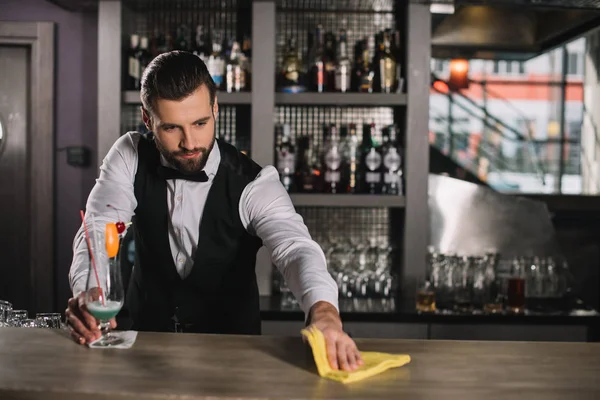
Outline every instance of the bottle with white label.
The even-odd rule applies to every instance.
[[[315,149],[311,144],[309,136],[299,136],[297,140],[297,158],[295,178],[296,187],[299,192],[306,193],[321,192],[322,183],[321,174],[316,161],[317,159]]]
[[[128,90],[140,90],[140,80],[141,78],[140,65],[137,52],[138,53],[140,42],[140,37],[136,34],[132,34],[130,37],[130,48],[128,49],[127,62],[127,77],[126,86]]]
[[[335,70],[335,90],[344,93],[350,91],[352,68],[351,62],[347,55],[347,37],[346,32],[343,28],[339,33],[338,44],[338,58]]]
[[[341,182],[342,150],[340,144],[340,139],[337,128],[333,123],[325,131],[325,146],[323,156],[324,182],[323,191],[326,193],[337,193],[344,192]]]
[[[280,137],[281,142],[277,150],[277,167],[282,183],[288,192],[292,192],[295,191],[294,179],[296,160],[295,148],[292,142],[291,133],[291,129],[289,124],[285,124],[282,126],[281,139]]]
[[[223,35],[220,30],[214,30],[213,35],[214,36],[212,44],[212,54],[208,58],[207,63],[207,68],[217,88],[218,89],[222,89],[225,84],[224,80],[225,68],[225,61],[222,54],[222,39]]]
[[[345,193],[360,193],[360,143],[358,137],[356,124],[351,123],[346,129],[346,134],[343,129],[341,133],[342,149],[342,182],[345,188]]]
[[[143,36],[140,39],[140,45],[137,57],[139,63],[140,73],[140,80],[141,80],[148,65],[152,60],[151,55],[149,51],[149,42],[147,37]]]
[[[382,165],[382,157],[379,146],[378,147],[373,137],[375,130],[375,125],[373,124],[363,126],[363,138],[361,148],[361,163],[360,167],[361,173],[361,192],[369,194],[380,194],[382,186],[382,177],[381,173]]]
[[[234,41],[231,48],[230,57],[226,65],[226,74],[225,78],[226,86],[226,90],[228,93],[235,92],[239,92],[245,90],[246,86],[246,72],[241,61],[241,50],[238,42]]]
[[[382,151],[383,157],[382,173],[383,177],[382,194],[399,195],[403,193],[402,186],[402,155],[398,145],[396,127],[393,124],[382,131],[383,139]]]
[[[212,53],[208,47],[207,41],[207,37],[203,25],[197,25],[195,34],[194,43],[194,51],[193,53],[202,59],[206,57],[206,55]]]

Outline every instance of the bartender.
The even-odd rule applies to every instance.
[[[134,330],[232,334],[261,334],[261,324],[258,289],[255,272],[256,252],[264,245],[305,313],[307,323],[316,326],[325,335],[330,365],[335,369],[354,370],[363,363],[355,343],[343,330],[338,305],[338,287],[328,272],[324,255],[319,245],[312,239],[301,217],[296,212],[289,196],[279,179],[278,171],[272,166],[262,168],[234,147],[214,137],[218,106],[215,84],[202,60],[189,52],[175,51],[157,56],[145,70],[141,81],[142,119],[150,133],[130,132],[118,138],[101,164],[99,177],[87,200],[86,211],[93,214],[98,224],[131,220],[134,226],[135,262],[126,298]],[[87,312],[83,298],[86,287],[88,259],[83,225],[75,236],[73,247],[74,255],[69,275],[73,297],[69,299],[66,315],[73,339],[80,344],[88,343],[100,337],[97,320]],[[114,318],[110,325],[117,327]]]

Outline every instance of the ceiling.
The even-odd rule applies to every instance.
[[[454,5],[454,14],[432,14],[432,56],[439,58],[471,58],[517,60],[526,60],[580,36],[600,26],[600,0],[408,0],[412,3]],[[46,0],[72,11],[82,11],[95,10],[100,0]],[[375,0],[367,4],[380,3],[384,0]],[[349,0],[338,0],[344,2]]]
[[[443,0],[434,3],[453,4],[455,8],[454,14],[432,14],[432,56],[442,58],[472,58],[518,60],[526,60],[580,36],[593,29],[600,26],[600,0]],[[425,3],[421,0],[410,1]]]

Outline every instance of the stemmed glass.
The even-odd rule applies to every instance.
[[[85,301],[88,310],[100,323],[102,337],[95,342],[93,346],[108,347],[123,343],[123,339],[110,334],[110,320],[116,316],[123,306],[124,300],[124,291],[120,266],[118,259],[120,244],[118,233],[114,223],[101,225],[98,230],[87,227],[88,233],[87,238],[89,247],[92,251],[88,253],[89,265]]]

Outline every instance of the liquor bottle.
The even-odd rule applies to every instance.
[[[296,41],[293,37],[288,39],[288,45],[279,76],[279,80],[278,85],[282,92],[294,93],[305,92],[303,81],[301,66],[301,62],[298,55],[298,51],[296,45]]]
[[[323,191],[326,193],[336,193],[345,192],[341,184],[341,170],[342,156],[341,151],[340,140],[336,125],[332,124],[327,128],[325,130],[326,134],[324,138],[325,144],[323,157],[324,175],[323,173],[324,180]]]
[[[168,33],[166,36],[163,32],[156,32],[156,34],[152,41],[153,45],[152,46],[152,56],[155,57],[171,50],[171,37]]]
[[[356,48],[357,56],[357,64],[354,69],[353,75],[355,91],[365,93],[371,93],[373,90],[373,85],[374,71],[370,68],[368,43],[365,39],[359,42]]]
[[[310,85],[310,89],[315,92],[325,92],[328,85],[326,70],[326,63],[327,61],[324,52],[324,43],[323,30],[322,25],[318,24],[313,39],[313,45],[309,53],[311,58],[309,60],[310,64],[309,73]]]
[[[361,184],[363,193],[374,194],[381,194],[381,173],[382,157],[380,153],[380,149],[376,146],[373,136],[375,128],[375,124],[372,124],[363,126],[363,139],[361,147]]]
[[[243,40],[242,43],[242,50],[246,57],[250,59],[252,58],[252,49],[251,38],[249,34],[244,34]]]
[[[207,56],[211,53],[211,49],[209,48],[207,40],[207,36],[205,33],[203,25],[197,25],[195,34],[194,43],[194,51],[193,53],[199,57],[204,61]]]
[[[344,184],[346,193],[359,193],[360,177],[360,162],[359,145],[357,133],[357,129],[355,124],[350,124],[347,129],[347,136],[343,142],[343,148],[342,157],[343,161],[342,168],[342,180]],[[344,133],[342,133],[342,137],[345,137]]]
[[[392,38],[392,47],[391,51],[396,61],[396,92],[401,94],[404,90],[404,82],[402,67],[404,56],[403,58],[402,49],[401,34],[399,30],[394,30]]]
[[[249,91],[251,90],[252,73],[252,65],[251,61],[252,53],[251,40],[249,34],[244,34],[242,45],[242,53],[241,62],[246,73],[246,90]]]
[[[354,92],[359,92],[361,84],[362,78],[363,58],[362,52],[363,44],[362,39],[356,42],[354,49],[354,63],[352,67],[351,78],[351,90]]]
[[[391,93],[395,91],[396,85],[396,60],[391,51],[391,34],[389,30],[386,30],[382,36],[382,40],[380,44],[379,65],[379,86],[376,88],[383,93]]]
[[[346,92],[351,90],[351,78],[352,66],[347,54],[347,39],[346,32],[343,28],[339,33],[338,48],[338,59],[335,68],[335,90],[339,92]]]
[[[231,53],[235,40],[228,40],[224,35],[223,37],[222,44],[221,49],[222,47],[221,55],[224,61],[225,61],[225,66],[230,57],[231,57]],[[240,51],[242,50],[237,50]]]
[[[239,92],[245,90],[247,81],[246,72],[243,67],[241,60],[242,55],[239,43],[234,41],[231,49],[229,58],[226,67],[226,75],[225,79],[226,83],[226,90],[228,93],[235,92]]]
[[[373,92],[382,92],[381,87],[382,89],[384,75],[382,71],[382,66],[381,61],[384,55],[385,51],[384,39],[384,35],[382,30],[374,35],[374,37],[369,37],[370,44],[374,50],[371,68],[374,74],[373,77]]]
[[[336,74],[336,44],[335,35],[331,32],[327,32],[325,35],[325,39],[324,60],[326,80],[325,81],[325,91],[332,92],[336,90],[335,84]]]
[[[348,136],[348,125],[342,124],[339,130],[339,137],[340,135],[339,145],[341,157],[341,161],[339,170],[340,172],[340,188],[339,193],[347,193],[349,173],[347,154]]]
[[[212,39],[212,52],[208,59],[207,63],[207,68],[215,84],[218,89],[222,88],[224,84],[224,77],[225,63],[222,57],[222,42],[223,36],[219,30],[214,30]]]
[[[126,78],[125,87],[129,90],[139,90],[141,77],[140,72],[140,66],[138,56],[139,47],[140,43],[140,37],[136,34],[132,34],[130,37],[130,46],[127,52],[127,74]]]
[[[294,179],[296,164],[296,155],[294,146],[292,142],[290,124],[284,124],[280,126],[281,132],[280,138],[281,142],[278,147],[277,152],[277,167],[281,181],[285,188],[289,192],[294,192],[296,191]]]
[[[298,138],[296,146],[298,153],[296,168],[296,187],[299,192],[306,193],[312,193],[318,191],[320,187],[319,182],[320,174],[319,170],[314,168],[313,157],[314,149],[311,149],[309,136],[302,136]]]
[[[320,143],[315,139],[309,148],[308,154],[310,169],[311,167],[312,184],[315,192],[320,193],[323,191],[324,177],[322,171],[323,171],[322,160],[321,153],[322,155],[322,143]]]
[[[190,49],[190,31],[187,25],[183,24],[178,26],[176,30],[176,36],[174,46],[174,50],[189,51]]]
[[[402,158],[398,144],[396,127],[393,124],[382,131],[383,141],[382,147],[383,161],[382,171],[383,177],[382,194],[399,195],[403,193],[402,184]]]
[[[141,36],[139,50],[136,55],[139,63],[140,73],[140,81],[142,77],[148,64],[151,62],[152,58],[150,53],[148,49],[149,43],[148,38],[144,36]]]

